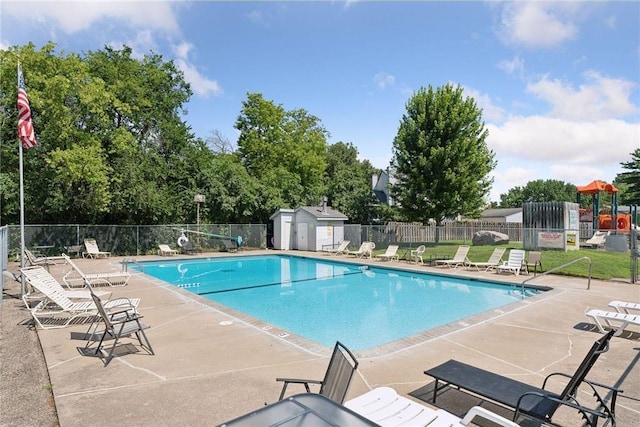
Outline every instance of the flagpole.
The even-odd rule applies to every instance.
[[[23,149],[22,144],[23,143],[19,142],[19,164],[20,186],[20,234],[21,250],[20,255],[21,265],[21,269],[25,267],[24,252],[25,254],[25,229],[24,206],[24,191],[23,168]],[[20,274],[21,282],[21,295],[25,295],[25,284],[24,275]]]
[[[23,166],[23,150],[22,141],[18,137],[19,147],[19,180],[20,218],[20,234],[21,250],[20,255],[21,265],[21,269],[25,267],[25,262],[24,258],[25,250],[25,237],[24,198],[24,189]],[[25,295],[25,282],[24,275],[20,273],[21,291],[21,295]],[[18,73],[18,83],[20,86],[20,73]],[[18,63],[18,68],[20,68],[20,63]]]
[[[19,146],[19,164],[20,186],[20,223],[21,245],[21,252],[20,256],[21,262],[21,269],[25,268],[25,261],[24,257],[25,249],[25,239],[24,198],[23,148],[29,148],[34,147],[37,143],[32,121],[32,116],[26,91],[20,62],[18,60],[18,94],[17,98],[18,114],[18,136],[21,143]],[[21,294],[25,295],[25,279],[21,273]]]

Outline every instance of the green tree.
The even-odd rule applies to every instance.
[[[325,174],[325,184],[327,191],[328,204],[346,215],[351,223],[370,223],[372,209],[376,202],[372,192],[371,183],[372,175],[379,172],[366,160],[361,162],[358,158],[358,149],[350,143],[339,142],[328,147],[327,158],[327,168]]]
[[[449,84],[434,90],[431,86],[419,89],[406,104],[406,112],[403,116],[396,136],[393,142],[393,156],[392,163],[396,184],[392,186],[393,194],[406,220],[426,222],[433,218],[439,226],[445,218],[453,218],[459,214],[479,215],[493,181],[488,174],[496,165],[493,152],[489,150],[485,141],[488,133],[482,120],[482,111],[477,106],[473,98],[463,96],[463,89]]]
[[[278,208],[291,208],[319,203],[324,191],[323,179],[326,166],[327,137],[328,133],[321,124],[319,119],[302,109],[287,111],[282,107],[264,99],[261,94],[249,93],[235,125],[240,132],[238,143],[238,153],[249,174],[258,180],[263,188],[262,214],[261,219],[266,222],[269,216]]]
[[[126,46],[119,50],[109,48],[84,55],[57,53],[52,43],[36,51],[32,44],[0,51],[0,105],[3,111],[2,138],[7,141],[15,141],[16,108],[16,61],[20,58],[25,76],[38,142],[36,147],[26,151],[24,158],[25,182],[25,213],[30,222],[76,222],[129,224],[179,222],[190,214],[193,196],[197,190],[191,178],[200,172],[184,160],[200,156],[190,154],[202,150],[182,119],[183,105],[189,99],[191,92],[181,73],[172,62],[165,62],[160,55],[151,54],[139,59],[133,58],[131,49]],[[1,171],[0,188],[3,203],[2,222],[17,222],[19,210],[14,203],[13,188],[5,183],[17,182],[17,143],[1,145],[0,152]],[[206,168],[211,165],[200,162],[198,166]]]
[[[622,162],[621,165],[628,172],[623,172],[617,175],[615,181],[618,182],[618,181],[624,185],[624,191],[620,191],[620,199],[619,201],[621,204],[636,205],[640,204],[640,148],[631,153],[631,160],[627,162]]]
[[[511,208],[520,207],[527,202],[536,202],[559,201],[576,202],[576,186],[572,184],[559,180],[550,179],[546,180],[538,179],[527,183],[524,187],[517,186],[508,190],[508,193],[500,195],[500,208]]]
[[[249,223],[257,220],[260,210],[260,198],[259,194],[260,186],[256,179],[249,175],[236,154],[222,154],[215,155],[211,167],[205,171],[206,186],[203,193],[207,196],[205,218],[211,223]]]

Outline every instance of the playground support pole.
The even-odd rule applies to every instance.
[[[637,220],[637,205],[631,205],[630,208],[631,217],[630,224],[631,222],[630,239],[631,265],[631,281],[633,284],[637,284],[638,274],[638,259],[639,255],[638,242],[637,244],[638,239]]]

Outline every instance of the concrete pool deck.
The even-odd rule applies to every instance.
[[[60,426],[101,426],[126,424],[140,426],[206,426],[218,424],[277,400],[281,387],[274,379],[279,376],[322,379],[332,349],[316,345],[255,320],[245,318],[210,301],[136,272],[127,286],[107,288],[114,295],[141,299],[139,310],[151,328],[146,331],[156,354],[152,356],[143,351],[129,353],[115,358],[106,368],[99,359],[82,355],[79,350],[85,342],[76,338],[87,330],[87,325],[76,325],[61,329],[37,330],[51,383]],[[640,286],[618,282],[592,281],[588,291],[586,279],[549,275],[533,280],[532,284],[553,287],[549,292],[379,348],[355,353],[360,363],[347,397],[352,398],[377,386],[391,386],[402,395],[431,397],[429,392],[434,380],[422,372],[452,358],[540,387],[545,376],[552,372],[573,373],[595,340],[601,336],[584,313],[590,308],[606,309],[610,300],[640,301]],[[613,338],[610,350],[600,357],[587,378],[623,389],[616,406],[618,426],[640,426],[640,328],[630,326],[622,336]],[[357,259],[358,263],[516,283],[533,276],[500,275],[469,270],[417,266],[409,263]],[[438,406],[459,415],[482,400],[454,389],[438,396]],[[84,272],[120,271],[122,258],[113,257],[99,260],[75,260]],[[559,411],[557,419],[568,425],[579,425],[574,412]],[[509,411],[484,401],[483,406],[507,416]],[[60,280],[68,266],[55,266],[50,270]],[[267,251],[250,251],[236,256],[279,252]],[[584,393],[580,401],[591,404],[590,394]],[[291,252],[302,255],[324,257],[315,253]],[[18,300],[5,300],[5,304],[23,304]],[[304,391],[291,385],[290,394]],[[29,313],[23,309],[23,321],[29,320]],[[134,257],[146,261],[161,257]],[[205,256],[231,255],[211,253]],[[339,256],[338,260],[355,260]]]

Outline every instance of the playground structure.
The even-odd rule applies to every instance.
[[[618,214],[616,219],[614,219],[614,216],[609,214],[599,214],[597,220],[598,225],[597,230],[612,230],[616,229],[620,231],[629,231],[631,227],[631,214]]]
[[[584,186],[577,186],[577,202],[580,203],[582,194],[591,195],[593,208],[593,230],[610,230],[627,231],[631,230],[632,222],[632,216],[629,214],[618,214],[618,190],[614,185],[599,180],[595,180]],[[611,204],[611,209],[610,213],[600,213],[601,199],[600,197],[602,192],[610,194],[612,199]]]

